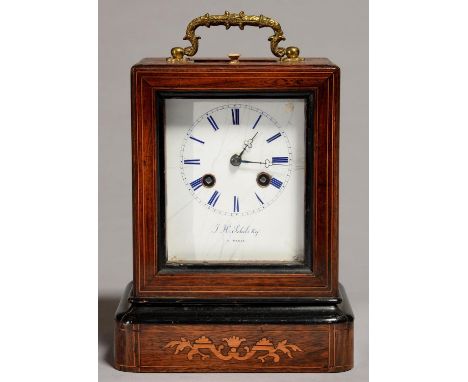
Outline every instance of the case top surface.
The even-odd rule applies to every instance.
[[[264,66],[279,68],[287,68],[291,70],[305,68],[303,67],[332,68],[338,68],[335,64],[327,58],[305,58],[304,61],[292,63],[287,63],[281,62],[277,59],[273,58],[242,58],[235,64],[231,64],[231,61],[227,58],[196,58],[187,63],[168,63],[165,58],[144,58],[134,66],[137,67],[152,67],[156,66],[175,67],[189,67],[212,66],[224,66],[232,68],[240,68]]]

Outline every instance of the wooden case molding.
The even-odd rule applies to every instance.
[[[326,59],[309,59],[294,65],[280,64],[266,60],[240,61],[239,65],[230,65],[227,61],[197,60],[192,64],[170,65],[163,59],[145,59],[131,69],[132,86],[133,208],[134,252],[134,300],[146,301],[161,298],[220,299],[259,298],[329,298],[337,300],[338,296],[338,164],[339,68]],[[161,93],[174,91],[187,92],[236,92],[236,94],[263,93],[267,96],[273,93],[306,93],[312,95],[314,101],[309,114],[309,125],[313,139],[310,168],[312,178],[308,193],[311,209],[305,212],[311,220],[310,231],[306,235],[310,258],[306,260],[306,267],[299,272],[273,270],[269,268],[247,268],[233,273],[221,268],[211,272],[191,269],[171,269],[163,266],[166,255],[160,245],[164,241],[161,215],[162,191],[159,187],[158,175],[163,171],[160,148],[163,138],[163,127],[160,122],[163,111],[157,101]]]

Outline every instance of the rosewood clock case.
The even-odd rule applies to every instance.
[[[339,86],[339,69],[326,59],[306,59],[302,64],[288,65],[266,60],[241,61],[236,65],[230,65],[228,61],[202,60],[186,65],[172,65],[161,59],[145,59],[132,68],[133,148],[134,275],[134,297],[143,299],[154,298],[244,298],[260,296],[274,298],[336,298],[338,294],[338,141]],[[305,259],[303,265],[283,266],[252,266],[192,265],[176,266],[167,264],[165,249],[165,225],[164,209],[165,203],[164,170],[164,99],[177,96],[235,98],[258,97],[301,97],[307,100],[306,157],[306,194],[296,196],[305,198]]]
[[[116,314],[115,343],[115,367],[127,371],[249,371],[272,372],[283,371],[310,372],[345,371],[353,365],[353,316],[343,290],[338,281],[338,165],[340,69],[326,58],[308,58],[293,65],[266,59],[238,61],[234,66],[227,60],[195,60],[190,63],[172,64],[163,59],[147,58],[131,69],[132,99],[133,204],[134,267],[133,282],[129,284]],[[194,264],[175,265],[167,262],[165,239],[164,103],[170,97],[266,98],[270,97],[301,98],[306,99],[306,160],[305,195],[296,195],[305,198],[305,251],[303,264],[272,265]]]

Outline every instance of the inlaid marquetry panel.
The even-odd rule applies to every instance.
[[[126,355],[116,360],[116,367],[121,370],[147,372],[205,372],[216,371],[233,372],[237,371],[282,372],[286,371],[305,372],[342,371],[352,368],[352,323],[330,325],[163,325],[153,324],[127,325],[116,331],[121,340],[115,342],[121,346],[119,353]]]

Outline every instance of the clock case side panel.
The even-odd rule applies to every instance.
[[[323,299],[335,302],[340,300],[338,289],[338,192],[338,131],[339,69],[332,65],[278,66],[264,65],[234,67],[225,64],[196,66],[138,65],[132,68],[132,125],[134,256],[134,300],[138,301],[179,299],[210,300],[222,299],[226,300],[251,299],[287,300],[294,299],[313,301]],[[273,272],[269,270],[254,273],[242,271],[185,270],[179,274],[160,268],[162,254],[159,247],[161,231],[161,191],[158,187],[157,177],[163,169],[159,161],[157,116],[160,112],[157,105],[157,93],[174,92],[232,92],[247,93],[258,92],[295,93],[313,92],[314,96],[314,133],[317,138],[313,146],[313,180],[311,184],[313,201],[310,213],[312,230],[311,236],[312,266],[313,271],[301,273]]]

